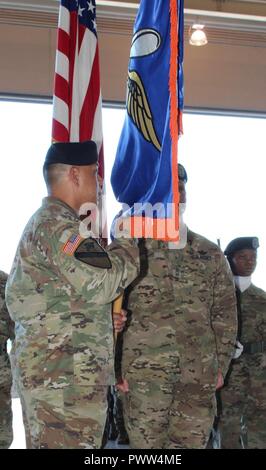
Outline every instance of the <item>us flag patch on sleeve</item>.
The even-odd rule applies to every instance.
[[[79,234],[75,234],[71,236],[64,245],[61,251],[70,256],[73,255],[73,254],[83,239]]]

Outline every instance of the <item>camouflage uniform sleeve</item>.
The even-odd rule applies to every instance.
[[[7,279],[7,275],[5,273],[1,272],[0,273],[0,296],[1,294],[0,305],[0,343],[1,345],[5,345],[6,341],[9,339],[13,340],[14,338],[14,324],[10,317],[6,306],[5,299],[5,287]]]
[[[211,318],[213,331],[215,336],[218,362],[218,366],[225,378],[232,356],[234,350],[237,332],[237,314],[235,292],[232,275],[230,268],[222,253],[217,256],[217,266],[214,290],[214,299],[211,311]]]
[[[75,258],[74,253],[72,255],[66,254],[63,250],[67,240],[78,234],[76,226],[69,227],[54,231],[53,239],[48,242],[44,232],[36,234],[38,238],[38,242],[37,247],[41,256],[44,253],[50,257],[50,261],[54,266],[72,287],[81,295],[91,302],[100,305],[109,303],[116,299],[133,280],[137,277],[139,268],[139,251],[132,241],[114,242],[108,250],[108,254],[111,265],[110,269],[96,267],[79,260]]]

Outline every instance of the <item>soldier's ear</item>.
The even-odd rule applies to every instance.
[[[69,176],[70,180],[75,186],[79,186],[80,180],[80,167],[76,166],[71,166],[69,172]]]

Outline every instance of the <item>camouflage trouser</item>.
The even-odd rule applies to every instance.
[[[154,382],[147,382],[131,380],[130,375],[127,375],[130,392],[123,396],[124,415],[126,426],[130,441],[131,448],[161,449],[166,448],[205,448],[207,444],[214,417],[213,404],[213,397],[210,391],[206,392],[202,386],[197,384],[162,384],[158,385]]]
[[[94,449],[101,448],[104,428],[106,419],[107,401],[107,387],[103,386],[80,387],[76,386],[68,386],[63,389],[57,390],[38,389],[30,390],[20,390],[24,424],[26,433],[27,448],[37,449],[41,448],[62,449]]]
[[[11,390],[12,382],[11,371],[9,361],[7,354],[0,356],[0,448],[4,449],[9,447],[13,441],[12,418],[12,411]]]
[[[222,413],[219,426],[221,434],[222,443],[222,447],[227,449],[244,448],[253,449],[251,448],[266,449],[266,356],[264,352],[264,355],[258,354],[246,357],[244,356],[234,361],[227,385],[221,390],[222,402]]]
[[[0,449],[8,449],[11,444],[13,440],[12,419],[11,394],[11,385],[4,384],[6,385],[0,383]]]

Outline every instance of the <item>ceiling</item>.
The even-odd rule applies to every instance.
[[[266,0],[185,0],[185,103],[187,107],[244,110],[266,113],[265,79],[266,75]],[[59,0],[11,1],[0,1],[0,57],[1,63],[0,94],[14,94],[48,96],[52,95],[56,42],[56,33],[58,14]],[[122,102],[125,98],[125,85],[129,51],[134,20],[139,2],[135,0],[96,0],[97,10],[103,96],[105,100]],[[207,46],[200,48],[191,47],[188,43],[189,26],[199,20],[205,24],[209,42]]]
[[[200,16],[204,16],[212,18],[240,18],[243,14],[246,18],[241,19],[253,21],[260,21],[259,17],[263,17],[266,22],[266,0],[185,0],[185,18],[186,20],[193,15]],[[56,13],[58,9],[59,0],[43,0],[27,1],[19,0],[15,1],[11,0],[0,0],[0,9],[11,9],[29,11],[36,11],[50,13]],[[97,0],[96,3],[99,14],[112,11],[122,15],[134,16],[139,4],[139,0],[130,0],[126,1],[120,0]]]
[[[238,31],[249,31],[266,33],[266,0],[185,0],[185,25],[189,26],[194,22],[200,22],[211,28]],[[34,25],[42,27],[56,27],[58,14],[59,0],[44,0],[26,1],[0,0],[0,23],[7,24],[23,24]],[[134,18],[139,4],[139,0],[130,0],[126,1],[118,0],[96,0],[98,21],[108,20],[112,19],[121,22],[117,26],[122,28],[127,26],[131,32]]]

